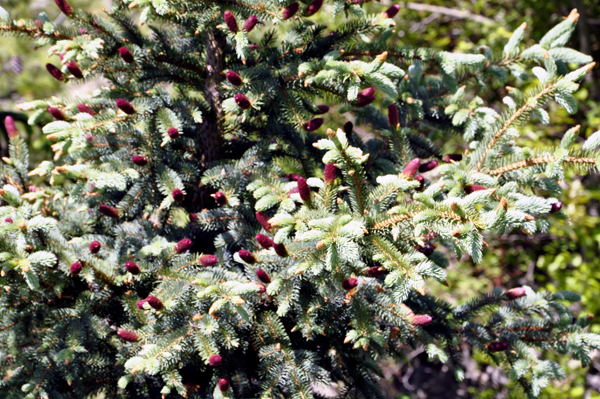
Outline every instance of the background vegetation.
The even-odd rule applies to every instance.
[[[455,260],[449,270],[449,287],[438,293],[453,301],[481,292],[487,292],[494,286],[512,287],[526,284],[551,291],[572,290],[582,294],[581,311],[600,316],[600,304],[597,300],[600,286],[600,178],[597,173],[583,177],[569,176],[570,186],[562,200],[570,217],[568,221],[557,221],[549,234],[532,237],[518,232],[485,240],[490,244],[483,263],[477,267],[469,260]],[[536,41],[574,7],[581,15],[574,41],[568,45],[600,60],[600,2],[596,0],[527,1],[509,0],[480,0],[462,1],[422,0],[401,3],[402,7],[397,18],[396,39],[399,44],[415,46],[425,45],[446,50],[475,51],[479,46],[487,45],[496,53],[501,53],[504,40],[524,21],[528,24],[526,40]],[[486,362],[483,357],[464,348],[465,356],[472,359],[465,382],[456,383],[451,372],[440,365],[428,363],[424,353],[412,353],[405,363],[386,364],[387,379],[385,383],[389,397],[406,398],[511,398],[511,390],[503,371]],[[52,96],[67,96],[80,90],[89,91],[101,86],[103,82],[87,82],[82,86],[70,86],[66,89],[47,74],[44,67],[47,56],[44,49],[36,51],[30,41],[3,36],[0,41],[0,118],[9,115],[25,123],[29,116],[16,112],[15,103]],[[581,141],[600,128],[600,70],[596,68],[576,95],[581,105],[578,114],[570,115],[558,107],[550,111],[552,122],[545,127],[530,130],[527,135],[541,146],[559,140],[569,125],[581,124]],[[600,357],[598,353],[591,366],[583,370],[575,361],[563,364],[568,371],[568,379],[545,390],[543,398],[600,398]],[[1,4],[14,18],[23,17],[32,18],[43,10],[52,21],[62,18],[51,0],[2,0]],[[38,125],[28,128],[32,154],[32,165],[51,156],[50,144],[40,133],[40,127],[50,120],[40,120]],[[71,0],[70,4],[98,13],[109,1]],[[375,13],[390,5],[389,0],[365,4],[368,10]],[[344,115],[329,113],[331,126],[345,122]],[[0,153],[4,156],[7,148],[6,132],[0,131]],[[592,326],[593,332],[600,332],[600,318]],[[326,12],[320,12],[321,23],[328,24]],[[457,143],[439,142],[442,147],[452,148]],[[366,140],[374,132],[364,131]]]

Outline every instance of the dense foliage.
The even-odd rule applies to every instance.
[[[535,357],[530,348],[567,353],[586,364],[600,340],[586,329],[592,319],[586,315],[576,320],[562,302],[579,300],[575,292],[535,293],[528,287],[495,291],[457,307],[427,294],[427,286],[446,282],[447,259],[436,245],[481,262],[484,251],[483,233],[521,230],[529,234],[549,231],[549,220],[565,216],[557,199],[567,167],[583,172],[595,166],[600,134],[594,134],[581,146],[575,144],[579,127],[568,129],[559,146],[532,150],[518,140],[520,125],[531,119],[551,122],[543,107],[551,98],[570,112],[577,111],[576,84],[593,68],[590,57],[565,46],[580,15],[575,10],[535,45],[520,49],[527,25],[517,28],[499,55],[482,46],[477,54],[443,52],[390,45],[397,5],[378,15],[365,15],[360,4],[330,3],[336,18],[350,17],[333,30],[310,21],[323,4],[318,0],[309,5],[244,2],[136,1],[116,5],[105,20],[72,7],[63,0],[55,0],[75,28],[57,27],[47,19],[14,21],[2,14],[1,30],[30,36],[62,59],[59,67],[49,63],[48,72],[59,81],[81,80],[101,74],[112,83],[90,98],[63,100],[55,98],[23,104],[32,124],[49,112],[56,120],[43,129],[53,144],[54,158],[29,171],[27,149],[10,119],[6,121],[12,150],[3,170],[2,245],[2,368],[7,376],[0,386],[8,397],[81,397],[98,391],[116,397],[318,397],[318,386],[335,382],[345,397],[379,397],[377,358],[401,355],[407,347],[425,347],[429,356],[451,364],[458,379],[463,377],[458,343],[467,341],[510,369],[510,376],[533,397],[552,379],[565,376],[557,363]],[[320,98],[356,115],[355,122],[369,124],[379,139],[363,142],[350,124],[318,135],[329,107],[316,104]],[[527,79],[531,67],[540,87],[526,92],[510,86],[503,113],[489,107],[479,95],[489,87]],[[460,135],[470,150],[446,155],[427,137],[433,134],[445,137]],[[140,9],[142,22],[150,24],[152,34],[142,34],[126,16],[129,9]],[[288,25],[282,38],[273,30],[255,28],[272,19]],[[31,186],[31,176],[49,177],[42,188]],[[379,96],[387,115],[372,105]]]

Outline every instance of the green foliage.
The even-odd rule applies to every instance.
[[[524,124],[549,120],[544,107],[551,99],[570,113],[577,111],[576,84],[592,69],[591,58],[565,46],[578,18],[574,12],[537,43],[521,48],[523,26],[504,44],[504,54],[445,52],[390,44],[393,21],[384,14],[366,15],[359,6],[334,1],[331,6],[350,17],[329,31],[305,17],[287,23],[281,42],[273,31],[263,31],[258,50],[250,47],[252,35],[229,31],[220,18],[224,10],[232,11],[239,22],[252,15],[281,22],[281,3],[264,4],[249,0],[220,4],[184,1],[120,1],[102,18],[76,9],[68,15],[73,27],[0,19],[2,31],[33,36],[37,45],[78,64],[85,79],[101,75],[111,82],[89,98],[35,100],[20,107],[37,115],[49,107],[58,108],[66,117],[43,127],[56,155],[29,173],[27,145],[17,137],[11,138],[10,157],[4,165],[0,233],[2,269],[0,368],[8,376],[0,384],[6,397],[80,397],[102,393],[110,397],[318,397],[314,385],[337,383],[342,397],[380,397],[378,358],[400,357],[406,349],[425,347],[429,356],[452,365],[457,379],[465,378],[458,345],[466,342],[510,370],[509,375],[529,397],[538,397],[551,380],[567,377],[557,362],[532,355],[531,349],[569,355],[587,365],[591,350],[600,348],[599,336],[588,331],[590,318],[575,320],[564,303],[580,300],[574,292],[535,292],[528,287],[506,292],[499,289],[455,306],[427,292],[447,281],[448,252],[469,256],[476,264],[485,260],[485,235],[522,230],[530,234],[547,233],[554,218],[566,216],[552,196],[561,195],[560,181],[573,169],[583,173],[597,164],[597,139],[593,136],[581,147],[576,143],[577,127],[568,130],[560,145],[532,151],[520,137]],[[316,103],[320,97],[351,112],[382,135],[364,144],[351,127],[314,134]],[[531,66],[540,86],[531,90],[511,89],[500,114],[482,99],[486,87],[528,78]],[[398,125],[391,127],[377,107],[361,103],[360,91],[371,87],[398,111]],[[469,149],[460,159],[444,157],[431,138],[458,134]],[[421,161],[413,156],[448,162],[437,168],[438,175],[416,176]],[[136,7],[151,33],[141,33],[126,14]],[[342,176],[320,178],[323,164],[333,164]],[[222,79],[227,70],[238,72],[244,80],[240,86]],[[46,179],[43,188],[29,187],[32,175]],[[228,377],[232,388],[222,394],[218,379]],[[123,46],[133,53],[134,63],[118,55]],[[258,232],[267,233],[269,242],[258,247]],[[148,164],[134,163],[131,155],[144,155]],[[82,102],[94,111],[94,116],[78,109]],[[66,81],[78,80],[63,66]],[[206,252],[217,254],[217,262],[207,261]],[[135,261],[141,274],[125,265]],[[214,190],[219,208],[208,197]],[[69,267],[78,261],[82,272]]]

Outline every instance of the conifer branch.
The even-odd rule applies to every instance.
[[[487,173],[493,176],[500,176],[503,174],[519,169],[531,166],[550,163],[556,161],[556,157],[548,155],[544,157],[530,158],[507,165],[503,167],[492,170]],[[598,164],[596,158],[592,158],[568,156],[561,162],[579,164],[594,165]]]

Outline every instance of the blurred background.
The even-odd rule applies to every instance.
[[[582,295],[582,302],[573,308],[574,313],[587,313],[600,316],[600,176],[595,172],[585,177],[568,176],[564,185],[567,190],[561,199],[571,219],[567,221],[556,220],[548,234],[531,236],[518,232],[485,239],[490,245],[481,264],[475,265],[468,259],[452,259],[448,275],[449,287],[431,285],[432,292],[456,304],[478,293],[488,292],[495,286],[510,287],[528,285],[535,289],[576,291]],[[401,10],[397,18],[395,41],[400,45],[421,46],[450,51],[475,51],[480,45],[488,45],[498,56],[513,31],[524,21],[528,26],[524,44],[536,43],[550,28],[567,16],[572,8],[577,8],[581,16],[569,46],[591,55],[596,62],[600,61],[600,0],[463,0],[416,0],[412,2],[400,2]],[[442,364],[428,362],[426,354],[421,351],[409,352],[404,362],[382,361],[384,377],[382,381],[387,397],[396,399],[439,398],[479,398],[484,399],[521,398],[519,391],[509,382],[504,370],[496,366],[484,355],[465,346],[463,352],[467,367],[465,380],[459,383],[455,381],[452,371]],[[100,80],[66,86],[54,80],[44,69],[48,61],[47,48],[36,49],[29,39],[0,36],[0,117],[13,116],[20,124],[21,132],[26,132],[32,153],[30,165],[35,166],[42,160],[51,158],[50,144],[41,133],[41,126],[51,121],[49,114],[32,126],[27,125],[28,115],[18,112],[14,105],[20,102],[53,96],[66,97],[91,93],[104,83]],[[551,123],[547,126],[529,125],[522,127],[522,138],[535,146],[556,145],[566,130],[577,124],[581,125],[580,136],[582,141],[600,128],[600,68],[596,67],[576,94],[580,110],[572,116],[554,104],[550,104]],[[541,397],[545,399],[567,399],[600,398],[600,354],[596,353],[591,366],[583,369],[578,361],[555,358],[567,370],[567,380],[551,384]],[[39,12],[46,12],[51,22],[64,23],[63,18],[53,0],[0,0],[0,5],[8,11],[13,19],[25,18],[36,19]],[[102,8],[110,6],[110,0],[69,0],[71,6],[102,14]],[[448,152],[464,149],[460,136],[437,142]],[[392,4],[390,0],[368,2],[364,7],[369,13],[379,13]],[[499,106],[503,89],[486,92],[484,98],[486,102]],[[310,20],[332,26],[332,22],[325,8]],[[2,125],[0,129],[0,156],[7,155],[7,137]],[[326,125],[342,124],[347,116],[330,113]],[[592,325],[593,332],[600,333],[600,317]]]

